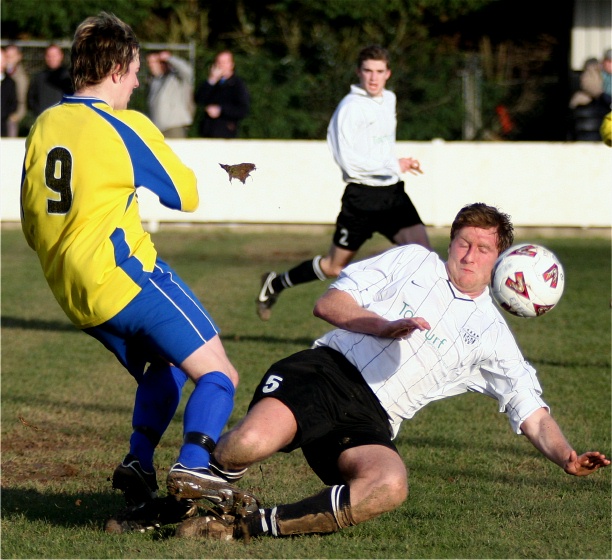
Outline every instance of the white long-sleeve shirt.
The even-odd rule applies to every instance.
[[[394,93],[385,89],[380,97],[371,97],[364,89],[357,85],[352,85],[349,93],[342,100],[336,109],[328,126],[327,141],[335,161],[341,169],[344,181],[373,186],[387,186],[399,182],[401,173],[398,160],[395,154],[396,124],[396,97]]]
[[[171,71],[161,76],[152,78],[150,82],[148,98],[150,118],[162,132],[177,127],[185,127],[190,126],[193,120],[194,105],[193,98],[193,69],[187,61],[172,55],[167,61]]]
[[[471,391],[481,393],[498,400],[500,412],[505,412],[515,433],[520,434],[521,423],[540,407],[547,407],[541,396],[542,391],[534,369],[524,359],[509,328],[490,297],[488,290],[474,299],[458,291],[449,280],[445,264],[436,254],[415,244],[392,249],[380,255],[348,266],[331,286],[349,294],[362,306],[389,320],[419,316],[429,322],[431,330],[416,331],[402,339],[382,338],[340,329],[333,330],[316,341],[315,346],[327,346],[340,352],[360,371],[388,414],[395,438],[403,420],[408,419],[429,402]]]

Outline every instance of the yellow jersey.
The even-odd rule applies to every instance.
[[[600,129],[600,134],[603,141],[607,146],[612,147],[612,111],[611,113],[606,114],[601,124]]]
[[[181,211],[195,211],[199,201],[195,173],[181,161],[164,140],[163,135],[147,117],[137,111],[113,109],[101,99],[66,95],[61,103],[47,110],[39,116],[28,135],[22,176],[21,205],[22,228],[28,244],[37,252],[46,279],[59,304],[73,323],[81,329],[96,326],[115,316],[137,295],[153,269],[158,254],[149,235],[144,231],[139,213],[136,187],[145,187],[157,195],[164,206]]]

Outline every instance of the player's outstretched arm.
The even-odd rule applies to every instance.
[[[540,408],[525,420],[521,426],[523,433],[538,450],[550,460],[560,466],[566,473],[576,476],[586,476],[603,467],[610,466],[610,461],[601,452],[587,452],[579,456],[567,441],[560,428],[556,422],[545,408]]]
[[[418,317],[414,318],[390,321],[362,307],[354,300],[352,296],[338,289],[330,288],[317,302],[313,311],[314,315],[337,327],[354,332],[369,334],[376,336],[390,338],[402,338],[409,335],[415,330],[427,330],[431,326],[423,319]]]

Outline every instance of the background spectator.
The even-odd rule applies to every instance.
[[[17,109],[8,116],[8,137],[15,137],[19,136],[19,126],[27,112],[27,95],[29,84],[29,77],[22,64],[22,51],[17,45],[8,45],[5,50],[6,62],[6,73],[12,78],[16,85],[17,103]]]
[[[597,58],[593,57],[586,60],[579,78],[580,81],[579,88],[571,97],[569,105],[571,109],[575,109],[576,107],[590,104],[593,100],[593,96],[583,89],[583,80],[584,76],[599,72],[599,62]]]
[[[196,92],[195,99],[197,105],[203,107],[204,113],[200,122],[199,132],[201,137],[216,138],[235,138],[238,134],[239,121],[245,118],[249,114],[250,102],[249,93],[242,79],[234,73],[234,63],[233,54],[229,51],[221,51],[216,56],[207,80],[200,85]]]
[[[612,49],[607,49],[604,54],[601,64],[596,58],[590,58],[585,62],[584,69],[580,76],[580,85],[579,90],[575,92],[570,101],[569,105],[572,112],[573,128],[573,139],[580,141],[600,141],[599,129],[605,115],[610,111],[612,99]]]
[[[45,54],[45,60],[46,68],[34,76],[31,82],[28,92],[28,107],[35,117],[41,114],[44,110],[61,101],[64,94],[71,94],[73,91],[69,72],[67,67],[63,64],[64,54],[61,48],[56,45],[52,44],[47,47]]]
[[[0,88],[1,108],[0,112],[1,126],[1,136],[4,137],[8,136],[7,129],[7,124],[9,115],[17,110],[17,99],[16,86],[14,81],[6,72],[6,57],[5,48],[0,48]]]
[[[187,129],[192,124],[194,112],[193,89],[193,70],[188,62],[164,50],[160,52],[152,52],[147,55],[147,61],[151,77],[149,84],[148,103],[150,117],[166,138],[187,138]]]

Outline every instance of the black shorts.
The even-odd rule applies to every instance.
[[[404,189],[404,182],[401,181],[393,185],[381,187],[374,187],[352,183],[348,184],[343,194],[341,210],[337,218],[333,242],[336,246],[356,252],[375,232],[381,233],[394,244],[393,238],[401,229],[423,223],[416,209]]]
[[[398,452],[391,440],[391,427],[386,413],[378,400],[359,372],[341,353],[326,347],[319,347],[298,352],[270,366],[256,390],[249,408],[263,398],[272,397],[281,401],[291,410],[298,424],[298,432],[292,443],[280,451],[288,452],[301,447],[308,464],[324,483],[328,485],[344,483],[337,466],[338,457],[343,450],[364,445],[379,444]]]

